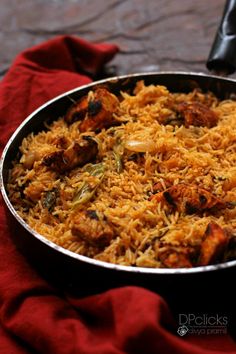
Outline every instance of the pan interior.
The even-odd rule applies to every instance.
[[[47,240],[29,227],[18,215],[8,198],[6,188],[9,170],[12,168],[12,162],[17,156],[23,138],[31,132],[38,132],[44,129],[45,121],[49,124],[54,120],[64,115],[70,105],[72,100],[76,100],[88,93],[89,90],[99,85],[106,85],[111,92],[117,94],[121,91],[132,91],[136,85],[137,81],[144,80],[146,85],[153,84],[163,85],[173,92],[188,92],[200,87],[203,92],[211,91],[220,99],[225,99],[234,97],[236,90],[236,84],[234,80],[220,78],[213,76],[201,74],[177,73],[168,72],[170,73],[156,73],[136,74],[102,80],[83,87],[72,90],[59,96],[45,104],[34,112],[23,122],[10,139],[4,150],[1,161],[1,190],[7,207],[20,224],[30,233],[41,242],[45,243],[48,247],[53,248],[58,252],[78,260],[107,268],[137,273],[141,272],[145,273],[162,274],[179,274],[198,273],[204,271],[209,271],[236,266],[236,261],[232,261],[219,264],[193,268],[189,269],[165,269],[122,266],[108,263],[88,258],[74,253],[64,249]]]

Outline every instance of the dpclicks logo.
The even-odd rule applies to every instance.
[[[187,334],[203,335],[208,334],[227,334],[228,317],[220,314],[197,314],[191,313],[187,314],[181,313],[183,314],[179,314],[179,326],[176,332],[182,337]]]
[[[177,329],[177,333],[181,336],[187,335],[186,334],[188,331],[188,327],[187,327],[184,325],[181,326]]]

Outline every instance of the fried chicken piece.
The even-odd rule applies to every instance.
[[[88,110],[87,115],[80,125],[80,131],[84,132],[84,131],[100,129],[109,127],[116,123],[116,121],[113,116],[113,113],[117,110],[119,102],[116,96],[112,94],[107,90],[102,88],[98,88],[94,94],[94,98],[88,101]]]
[[[38,171],[38,174],[34,175],[34,176],[33,180],[29,180],[23,185],[21,190],[22,198],[26,198],[27,200],[31,200],[32,202],[37,203],[40,199],[43,193],[51,188],[51,184],[54,179],[55,181],[55,175],[54,171]]]
[[[78,166],[81,166],[91,161],[97,156],[98,150],[97,142],[93,140],[90,136],[83,136],[83,141],[79,142],[75,142],[65,150],[61,149],[44,156],[43,160],[43,164],[53,170],[60,173],[70,170]]]
[[[226,250],[225,250],[223,258],[223,261],[227,261],[234,260],[236,259],[236,235],[235,230],[229,227],[225,227],[224,230],[229,239]]]
[[[221,260],[226,249],[229,241],[229,237],[226,231],[222,229],[219,225],[213,222],[209,223],[205,232],[203,241],[201,245],[200,255],[198,260],[198,264],[199,266],[203,266],[215,263],[220,260]]]
[[[189,248],[185,247],[178,247],[166,246],[159,250],[159,258],[162,263],[164,267],[171,268],[189,268],[193,267],[193,265],[190,259],[193,252],[193,250]]]
[[[97,215],[96,211],[90,210],[79,212],[74,216],[73,222],[71,230],[72,234],[87,242],[87,243],[100,248],[103,248],[108,245],[114,236],[114,231],[105,218]]]
[[[189,103],[185,102],[181,102],[183,103],[178,104],[176,108],[178,114],[184,118],[184,124],[187,128],[191,125],[196,126],[205,126],[209,128],[213,127],[217,124],[218,118],[217,114],[215,112],[205,105],[199,102],[193,102]]]
[[[189,214],[209,210],[213,208],[221,209],[227,207],[227,203],[225,203],[219,198],[218,198],[208,191],[195,185],[182,183],[172,186],[164,191],[154,195],[149,199],[154,200],[157,202],[167,202],[171,206],[178,210],[179,212],[183,212]]]
[[[36,179],[36,180],[30,183],[24,190],[24,194],[26,198],[36,203],[41,197],[41,194],[44,192],[45,188],[46,188],[44,183]]]
[[[65,117],[65,121],[70,124],[78,120],[82,120],[79,128],[81,132],[90,131],[95,131],[95,130],[109,127],[117,123],[113,116],[113,114],[118,108],[119,101],[115,95],[111,93],[105,88],[97,88],[91,96],[88,95],[82,98],[69,109]]]
[[[65,116],[65,121],[69,124],[71,124],[79,120],[83,120],[85,117],[88,111],[88,100],[87,96],[84,96],[69,108]]]

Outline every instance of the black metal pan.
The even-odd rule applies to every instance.
[[[190,283],[194,293],[198,292],[200,286],[216,287],[220,278],[223,283],[227,276],[236,276],[236,260],[214,265],[203,266],[194,268],[171,269],[145,268],[116,265],[96,260],[76,254],[54,244],[30,228],[16,212],[7,195],[6,187],[9,171],[12,166],[12,161],[17,154],[23,138],[31,132],[37,132],[44,129],[44,121],[50,122],[65,114],[71,104],[71,100],[77,100],[97,85],[105,84],[111,92],[118,93],[122,90],[133,90],[137,81],[144,80],[146,84],[154,84],[165,85],[172,92],[188,92],[198,87],[203,91],[211,91],[222,100],[236,94],[236,80],[206,74],[183,72],[154,72],[115,77],[92,83],[65,93],[46,103],[25,119],[9,140],[2,155],[0,172],[1,190],[5,204],[12,237],[18,248],[29,260],[36,267],[47,277],[71,291],[76,291],[88,293],[95,292],[125,284],[146,286],[150,288],[172,297],[174,288],[175,297],[181,298],[184,288],[185,298],[190,296]],[[234,20],[236,24],[236,1],[227,1],[223,18],[216,37],[207,65],[210,70],[214,69],[218,72],[231,73],[236,69],[236,31]]]

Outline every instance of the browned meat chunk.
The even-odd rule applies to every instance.
[[[234,260],[236,259],[236,234],[234,230],[228,227],[227,227],[223,229],[225,230],[224,231],[228,237],[229,241],[228,242],[226,251],[224,252],[223,261],[227,261]]]
[[[79,142],[81,143],[76,142],[65,150],[61,149],[47,155],[43,159],[43,164],[47,166],[53,170],[60,173],[70,170],[78,166],[81,166],[94,159],[98,152],[98,147],[96,142],[89,136],[83,136],[83,141]]]
[[[204,266],[210,264],[215,263],[221,259],[227,247],[229,240],[229,238],[226,232],[217,224],[213,222],[209,223],[205,232],[204,239],[201,246],[200,254],[198,262],[198,265]]]
[[[178,184],[171,187],[160,193],[154,195],[149,199],[159,202],[167,202],[171,206],[177,209],[178,211],[190,214],[198,212],[203,211],[209,210],[213,208],[219,209],[226,208],[227,204],[220,199],[216,197],[210,192],[206,190],[195,185],[187,184],[181,183],[183,184]]]
[[[159,258],[162,263],[164,267],[171,268],[191,268],[193,265],[190,259],[190,258],[192,251],[190,248],[186,248],[182,247],[177,248],[169,246],[165,246],[167,247],[163,247],[163,249],[160,249],[159,254]]]
[[[82,120],[84,119],[88,111],[88,100],[87,96],[85,96],[83,97],[73,105],[70,107],[65,116],[65,118],[64,118],[67,123],[70,124],[74,123],[75,121]]]
[[[88,110],[87,115],[80,125],[80,131],[84,132],[90,130],[94,131],[95,130],[109,127],[117,123],[113,115],[116,111],[118,107],[119,102],[116,96],[112,94],[107,90],[102,88],[99,88],[95,91],[93,99],[89,100],[88,105]]]
[[[193,102],[189,103],[185,102],[183,102],[177,105],[177,111],[184,119],[184,123],[187,128],[191,125],[196,126],[205,126],[209,128],[210,128],[216,125],[218,120],[218,116],[215,112],[205,105],[199,102]]]
[[[66,123],[70,124],[78,120],[82,120],[80,127],[80,132],[91,131],[95,131],[95,130],[109,127],[117,123],[113,115],[116,111],[119,103],[117,97],[104,88],[97,88],[91,96],[88,95],[82,98],[75,104],[69,109],[65,117]]]
[[[41,197],[41,194],[44,192],[45,188],[46,188],[44,183],[40,181],[37,181],[37,178],[36,180],[30,183],[24,190],[24,194],[26,197],[28,199],[36,203]]]
[[[97,215],[96,211],[90,210],[85,211],[87,212],[78,212],[75,216],[73,220],[73,224],[71,230],[73,235],[77,236],[89,244],[94,246],[103,248],[108,245],[114,236],[114,231],[107,221],[103,218]]]

